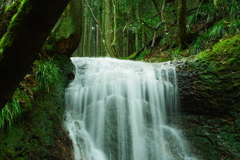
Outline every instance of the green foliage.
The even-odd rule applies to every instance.
[[[235,18],[235,17],[239,17],[240,9],[240,2],[238,1],[232,1],[229,3],[227,4],[231,4],[227,7],[227,13],[229,13],[229,16]]]
[[[209,49],[205,51],[198,54],[197,58],[200,59],[211,60],[218,61],[222,61],[222,62],[224,65],[223,60],[227,60],[231,58],[235,58],[239,59],[240,57],[240,35],[236,35],[235,37],[228,39],[225,40],[219,43],[218,43],[211,48],[213,49]]]
[[[46,44],[44,47],[44,48],[47,52],[56,51],[56,46],[52,44]]]
[[[223,22],[221,22],[221,21],[217,23],[212,27],[208,30],[208,39],[215,38],[219,39],[223,37],[224,35],[225,37],[226,31],[227,30],[225,30]]]
[[[22,109],[21,108],[21,104],[26,103],[28,102],[26,101],[31,101],[31,98],[23,91],[19,88],[18,87],[14,94],[12,99],[11,102],[7,103],[5,107],[1,110],[0,115],[0,129],[3,129],[6,125],[10,130],[12,125],[15,119],[16,120],[17,120],[21,118]]]
[[[188,17],[188,21],[190,25],[192,25],[200,22],[206,19],[209,20],[213,18],[216,12],[215,8],[214,7],[212,1],[209,5],[209,3],[202,5],[195,11],[190,15]]]
[[[193,46],[193,53],[196,54],[200,52],[201,50],[201,44],[203,44],[202,41],[203,41],[201,37],[198,37],[196,41]]]
[[[204,46],[208,39],[208,34],[206,32],[202,32],[196,39],[193,43],[192,45],[192,49],[191,47],[192,54],[196,54],[202,51],[203,48],[204,50]]]
[[[230,63],[238,59],[234,58],[229,58],[228,60]]]
[[[208,25],[213,25],[206,31],[200,31],[195,39],[190,46],[190,49],[194,55],[200,52],[213,45],[220,40],[240,33],[239,29],[240,25],[240,3],[239,1],[227,0],[222,0],[221,3],[218,8],[214,7],[214,3],[212,1],[208,3],[204,3],[200,5],[197,9],[192,11],[189,15],[188,18],[188,22],[191,29],[192,26],[194,31],[194,28],[202,27],[201,25],[207,24]],[[214,22],[214,24],[209,23],[207,22]]]
[[[240,29],[240,14],[237,19],[233,21],[232,21],[227,25],[228,29],[228,33],[231,35],[238,34],[240,33],[239,27]]]
[[[203,50],[207,48],[205,47],[214,44],[218,40],[222,38],[227,35],[227,32],[226,27],[224,21],[220,21],[213,26],[206,32],[201,32],[194,42],[193,42],[191,46],[191,50],[193,54],[196,54],[202,51]]]
[[[193,54],[196,54],[204,50],[217,42],[219,41],[217,40],[223,39],[228,36],[234,35],[239,33],[240,21],[240,20],[233,21],[231,22],[227,22],[227,21],[223,19],[224,20],[219,21],[214,25],[210,28],[209,28],[207,32],[200,32],[199,36],[193,42],[191,45],[191,50]]]
[[[45,62],[39,61],[35,62],[37,65],[37,70],[35,76],[35,80],[38,84],[41,90],[48,92],[50,89],[52,84],[53,85],[60,80],[60,71],[55,63],[53,59],[49,59],[51,60]]]
[[[173,60],[179,60],[183,58],[182,55],[183,53],[181,49],[178,49],[174,51],[172,55]]]
[[[140,53],[140,54],[135,60],[139,61],[144,59],[150,52],[150,50],[146,50],[146,51]]]
[[[0,129],[4,128],[4,126],[9,126],[7,127],[11,128],[13,120],[16,118],[18,118],[20,115],[21,111],[20,107],[21,108],[17,100],[13,98],[11,103],[9,103],[1,110],[0,119]]]
[[[4,129],[7,127],[12,128],[6,131],[2,129],[2,124],[3,120],[0,118],[1,125],[0,134],[0,160],[26,160],[30,159],[43,160],[47,160],[56,159],[56,157],[60,157],[60,159],[69,159],[63,157],[71,157],[71,155],[67,153],[63,153],[71,144],[70,140],[67,137],[67,133],[63,130],[62,126],[64,107],[64,95],[66,86],[69,84],[69,80],[67,76],[72,72],[73,68],[71,61],[65,56],[55,56],[49,60],[40,60],[35,62],[32,73],[24,78],[24,81],[20,83],[21,88],[18,88],[13,97],[13,100],[7,105],[8,107],[5,111]],[[43,65],[47,63],[58,67],[58,71],[60,76],[56,82],[50,86],[51,92],[45,92],[42,91],[37,94],[32,95],[31,88],[40,85],[35,83],[33,76],[38,70],[38,65]],[[35,99],[28,111],[25,105],[29,106],[32,100],[31,95]],[[21,123],[16,124],[17,120],[21,119]],[[16,114],[18,110],[20,114]],[[13,120],[9,121],[12,118],[13,116]],[[1,112],[0,116],[2,116]]]

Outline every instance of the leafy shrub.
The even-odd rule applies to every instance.
[[[37,65],[37,70],[35,74],[35,80],[39,86],[39,87],[45,91],[49,92],[51,85],[53,85],[57,82],[59,81],[60,77],[60,71],[55,63],[53,59],[49,59],[51,60],[44,62],[40,62],[42,61],[35,62]]]
[[[4,108],[0,111],[0,129],[4,128],[6,126],[11,129],[11,127],[13,123],[13,121],[21,118],[21,103],[25,103],[25,101],[30,101],[30,99],[26,94],[26,93],[19,88],[18,87],[14,94],[12,99],[11,102],[7,103]]]
[[[220,37],[221,39],[224,35],[225,37],[226,31],[222,22],[221,21],[219,22],[209,29],[208,34],[209,32],[208,37],[209,39],[214,38],[220,39]]]
[[[151,52],[148,50],[145,51],[140,53],[140,55],[135,59],[138,60],[142,60]]]

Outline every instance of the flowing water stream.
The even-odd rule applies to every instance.
[[[178,131],[167,124],[170,118],[166,116],[177,116],[178,105],[177,84],[175,68],[170,62],[156,64],[152,64],[140,62],[119,60],[108,58],[78,58],[76,57],[71,59],[75,67],[75,78],[66,90],[66,118],[65,125],[67,130],[73,143],[75,160],[190,160],[195,159],[188,156],[188,151]]]

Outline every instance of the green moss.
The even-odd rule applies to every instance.
[[[44,50],[45,48],[46,52],[52,52],[57,51],[54,49],[56,49],[55,45],[51,44],[47,44],[43,47],[45,47]]]
[[[63,37],[65,38],[69,38],[71,34],[72,36],[73,32],[74,34],[76,29],[75,27],[77,27],[73,25],[73,23],[72,19],[64,19],[64,17],[62,21],[61,19],[61,23],[58,29],[56,30],[58,31],[54,33],[56,34],[55,37],[56,35],[55,39],[56,37],[56,42],[59,42]]]
[[[14,12],[15,8],[15,4],[13,3],[6,8],[6,12],[10,11],[8,12]]]
[[[7,47],[11,46],[12,42],[10,40],[12,37],[17,36],[18,36],[17,32],[15,32],[13,31],[17,29],[16,26],[21,22],[21,18],[25,17],[27,14],[28,16],[28,14],[31,9],[31,5],[27,5],[29,4],[28,0],[23,0],[19,8],[17,13],[15,14],[14,15],[11,19],[11,20],[10,24],[8,28],[8,32],[4,35],[0,42],[0,47],[1,49],[0,54],[0,58],[2,58],[2,52],[5,47]]]
[[[137,52],[134,53],[127,57],[121,58],[122,59],[126,60],[134,58],[137,54]]]
[[[54,35],[56,42],[58,42],[63,38],[67,39],[68,38],[73,34],[74,34],[79,26],[75,26],[74,23],[74,15],[71,14],[74,14],[70,12],[71,7],[69,6],[71,5],[68,5],[59,21],[60,22],[56,25],[55,26],[53,30],[52,29],[52,33],[54,33]]]
[[[22,15],[27,15],[32,8],[31,9],[31,4],[30,6],[28,0],[23,0],[23,1],[20,6],[18,10],[17,14],[16,14],[12,17],[11,22],[9,28],[13,28],[19,23],[21,18],[25,16]]]
[[[237,35],[232,38],[224,40],[225,41],[220,42],[209,49],[205,51],[198,54],[196,58],[201,61],[202,64],[197,67],[202,71],[200,72],[204,73],[203,76],[205,79],[206,77],[204,74],[211,75],[215,75],[215,78],[216,81],[223,79],[226,79],[230,77],[234,78],[230,81],[236,84],[234,79],[238,79],[240,78],[238,72],[239,74],[240,58],[240,35]],[[224,84],[229,87],[228,84]],[[211,77],[212,80],[214,77]]]
[[[233,60],[240,60],[240,35],[237,35],[233,37],[222,41],[222,42],[217,43],[217,44],[210,48],[205,51],[202,52],[197,55],[196,58],[202,60],[208,60],[222,62],[220,63],[225,64],[233,62]]]
[[[238,92],[240,88],[240,82],[239,84],[240,76],[239,68],[240,66],[240,34],[233,37],[222,41],[218,43],[212,47],[203,52],[199,53],[196,57],[196,61],[189,61],[188,66],[188,70],[198,73],[198,78],[194,82],[195,87],[199,92],[198,98],[205,101],[201,101],[202,107],[202,111],[212,113],[213,111],[218,112],[225,112],[229,110],[239,110],[237,106],[240,105],[240,98]]]

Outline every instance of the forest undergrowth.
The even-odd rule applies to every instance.
[[[159,44],[158,44],[153,48],[147,48],[136,57],[136,53],[135,53],[125,59],[132,59],[144,61],[149,62],[162,62],[172,60],[179,60],[185,58],[195,58],[197,54],[205,50],[212,50],[213,45],[224,40],[232,37],[236,35],[240,34],[240,2],[236,1],[226,1],[220,8],[216,9],[212,3],[203,4],[198,7],[188,11],[187,22],[187,34],[188,48],[183,50],[179,49],[178,40],[176,32],[168,32],[167,34],[163,34],[163,36]],[[229,62],[230,61],[234,60],[229,58]],[[171,28],[174,29],[175,25]]]

